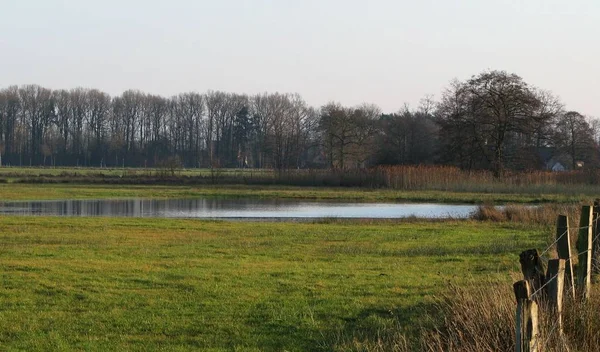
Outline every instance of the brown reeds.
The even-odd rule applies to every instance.
[[[550,226],[554,225],[558,215],[566,215],[573,220],[577,218],[580,208],[580,204],[545,204],[533,206],[529,205],[519,205],[512,204],[504,206],[480,205],[471,215],[472,220],[501,222],[504,221]]]
[[[487,171],[469,171],[450,166],[409,165],[405,166],[382,166],[370,168],[338,169],[249,170],[237,169],[214,169],[203,175],[185,176],[185,170],[176,172],[163,172],[159,169],[141,169],[129,170],[119,175],[102,174],[100,170],[91,174],[83,175],[77,172],[64,172],[60,174],[52,174],[48,172],[41,172],[37,175],[28,171],[6,171],[1,175],[26,183],[85,183],[91,180],[95,183],[103,183],[144,184],[154,182],[173,184],[178,182],[188,184],[238,184],[259,185],[276,184],[280,185],[382,188],[411,191],[426,190],[496,193],[530,193],[534,194],[553,193],[567,193],[580,194],[584,192],[591,193],[589,187],[598,192],[600,181],[600,172],[593,170],[566,172],[552,172],[540,171],[507,173],[501,178],[494,177],[492,173]]]

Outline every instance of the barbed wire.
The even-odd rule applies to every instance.
[[[547,282],[535,291],[529,296],[529,299],[531,299],[537,294],[545,287],[551,282],[558,277],[559,274],[558,273],[555,275],[550,279],[546,281]]]
[[[554,242],[549,245],[538,257],[543,260],[547,261],[549,260],[543,257],[554,245],[560,241],[564,236],[569,234],[570,230],[578,231],[583,229],[587,229],[594,228],[600,219],[600,216],[598,216],[593,219],[593,222],[588,225],[570,229],[568,228],[559,235]],[[600,237],[600,232],[595,235],[590,244],[591,249],[589,248],[585,250],[572,255],[565,260],[570,260],[576,257],[578,257],[586,253],[594,250],[593,245]],[[551,278],[547,280],[544,284],[530,295],[530,299],[541,292],[541,290],[554,280],[556,279],[559,274],[556,274]]]
[[[557,239],[544,250],[539,256],[541,257],[549,251],[552,247],[553,246],[560,241],[563,237],[569,233],[569,229],[567,228],[561,235],[557,237]]]
[[[568,228],[561,234],[549,245],[548,244],[547,248],[538,256],[547,262],[548,259],[544,258],[542,257],[551,250],[553,246],[559,242],[565,235],[568,235],[571,230],[576,231],[583,230],[581,229],[586,229],[595,228],[600,220],[600,216],[596,216],[593,220],[589,225],[577,227],[575,228]],[[594,238],[592,241],[592,244],[597,241],[600,235],[600,231]]]
[[[531,299],[540,292],[545,287],[552,281],[558,277],[559,273],[558,273],[546,281],[542,286],[532,293],[529,297],[529,299]],[[585,250],[572,255],[567,259],[565,260],[570,260],[581,255],[594,250],[593,246],[591,249],[589,248]],[[600,237],[600,233],[599,233],[592,239],[592,244],[597,241]]]
[[[547,263],[549,259],[545,259],[544,255],[548,253],[563,237],[569,235],[570,230],[576,231],[580,231],[580,230],[597,228],[600,219],[600,215],[594,217],[593,221],[589,225],[572,228],[567,228],[538,256],[539,258]],[[600,238],[600,230],[592,239],[591,243],[588,244],[588,248],[580,252],[573,254],[565,261],[569,261],[584,254],[595,250],[594,245]],[[538,288],[531,294],[530,294],[528,299],[532,299],[541,292],[548,285],[557,278],[561,273],[560,271],[545,282],[542,286]],[[545,346],[551,339],[555,330],[560,324],[553,324],[553,327],[544,339],[542,346]],[[542,340],[542,339],[540,334],[533,347],[534,351]],[[575,283],[571,281],[572,288],[574,291]]]

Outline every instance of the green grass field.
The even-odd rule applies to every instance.
[[[511,285],[510,272],[518,269],[518,254],[524,249],[543,246],[549,234],[543,228],[515,224],[462,221],[430,222],[371,222],[341,221],[313,223],[255,223],[157,219],[17,217],[0,216],[0,261],[2,280],[0,287],[0,344],[2,350],[173,351],[201,350],[216,351],[259,351],[358,350],[376,345],[378,340],[402,332],[413,338],[427,322],[421,315],[450,282],[457,284],[492,279]]]
[[[491,280],[512,287],[512,273],[518,270],[518,254],[528,248],[544,248],[553,232],[542,220],[519,223],[453,220],[430,222],[423,220],[387,221],[323,220],[312,223],[229,222],[167,219],[29,217],[0,216],[0,264],[3,273],[0,288],[0,350],[173,351],[390,351],[406,337],[415,344],[423,327],[430,327],[437,314],[433,304],[452,284],[473,286]],[[550,192],[553,187],[508,187],[505,193],[483,184],[453,191],[263,185],[189,185],[185,186],[76,184],[88,176],[146,176],[147,169],[92,169],[0,168],[0,200],[143,198],[249,197],[374,202],[512,203],[569,203],[593,200],[595,185],[572,185],[559,192]],[[207,176],[210,170],[188,170],[184,176]],[[45,175],[68,183],[44,184]],[[35,177],[31,184],[14,182],[22,177]]]

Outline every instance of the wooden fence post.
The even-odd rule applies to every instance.
[[[537,352],[538,350],[537,342],[538,338],[538,304],[530,299],[531,293],[531,288],[527,280],[517,281],[513,286],[515,295],[517,301],[516,318],[516,352]]]
[[[575,285],[573,265],[571,258],[572,257],[570,236],[569,235],[569,226],[568,217],[564,215],[559,215],[557,219],[557,230],[556,234],[557,238],[557,248],[558,258],[566,260],[565,267],[565,286],[569,291],[573,298],[575,298]]]
[[[539,290],[545,283],[545,269],[543,264],[539,256],[537,249],[531,249],[525,251],[520,254],[520,261],[522,272],[524,276],[524,279],[530,283],[530,287],[534,292]],[[537,297],[543,297],[543,292],[540,292]]]
[[[562,259],[553,259],[548,261],[548,268],[546,277],[548,297],[548,305],[552,315],[554,314],[556,323],[558,326],[559,333],[562,334],[563,330],[562,325],[562,310],[563,300],[565,269],[566,260]]]
[[[581,216],[579,226],[577,245],[578,254],[579,258],[577,278],[577,283],[580,296],[584,299],[588,299],[591,282],[592,246],[592,230],[593,206],[582,206]]]
[[[600,199],[596,199],[594,202],[593,212],[592,229],[592,237],[593,239],[597,238],[600,231],[599,219],[600,215]],[[600,273],[600,260],[597,258],[600,254],[600,240],[592,244],[592,271],[595,273]]]

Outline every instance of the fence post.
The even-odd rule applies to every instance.
[[[593,239],[597,238],[600,231],[600,226],[598,222],[600,215],[600,199],[596,199],[594,202],[593,212],[593,216],[592,237]],[[592,271],[595,273],[600,273],[600,261],[597,259],[600,254],[600,240],[592,244]]]
[[[592,230],[593,206],[582,206],[581,216],[580,220],[577,245],[579,260],[578,266],[577,281],[578,288],[581,298],[588,299],[591,282],[592,246]]]
[[[572,257],[570,236],[569,235],[569,226],[568,217],[564,215],[559,215],[557,219],[557,230],[556,234],[557,238],[557,248],[558,258],[566,260],[565,267],[565,286],[567,287],[573,298],[575,298],[575,284]]]
[[[553,259],[548,261],[548,269],[546,278],[548,295],[548,302],[550,310],[555,317],[556,323],[558,326],[559,333],[562,334],[563,330],[562,323],[562,307],[563,303],[564,281],[565,267],[566,261],[563,259]]]
[[[531,288],[527,279],[514,283],[513,288],[517,302],[516,317],[516,352],[537,352],[538,350],[537,342],[538,336],[538,307],[535,301],[530,300]]]
[[[531,249],[525,251],[520,254],[520,262],[523,275],[525,280],[526,280],[530,283],[530,287],[534,292],[539,290],[545,283],[545,269],[543,264],[539,256],[537,249]],[[543,292],[538,293],[538,297],[543,297]]]

